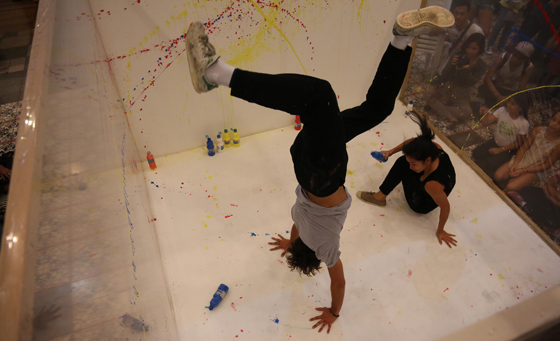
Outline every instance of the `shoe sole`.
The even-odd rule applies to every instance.
[[[199,75],[196,66],[197,66],[197,62],[194,57],[192,52],[190,52],[193,47],[189,42],[199,38],[196,36],[200,34],[200,32],[195,32],[200,29],[199,23],[194,23],[189,26],[185,38],[185,43],[190,74],[193,87],[198,94],[202,93],[207,92],[212,89],[216,87],[216,86],[208,82],[203,74]],[[208,65],[212,64],[220,57],[216,55],[216,58],[210,58]],[[207,87],[202,87],[198,79],[201,79],[206,86]],[[203,27],[202,29],[203,33],[205,34]]]
[[[356,194],[357,198],[363,202],[374,205],[381,207],[385,207],[386,205],[386,201],[384,202],[378,201],[374,202],[368,201],[362,198],[361,195],[364,192],[362,191],[358,191]]]
[[[412,11],[401,13],[397,18],[397,23],[400,28],[404,30],[411,30],[424,25],[428,25],[440,28],[449,28],[455,24],[455,20],[453,14],[444,8],[437,6],[431,6]]]

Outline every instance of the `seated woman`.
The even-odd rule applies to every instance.
[[[447,197],[455,185],[456,177],[454,168],[449,157],[438,144],[432,142],[435,136],[425,120],[412,111],[410,117],[421,127],[421,134],[416,138],[409,139],[398,146],[383,153],[386,159],[392,155],[401,151],[405,154],[397,160],[389,172],[378,192],[369,192],[361,191],[357,192],[357,197],[364,202],[381,206],[386,206],[386,198],[397,185],[402,182],[406,200],[412,210],[421,214],[426,214],[438,207],[441,207],[438,228],[436,233],[439,243],[445,242],[449,247],[456,246],[457,241],[452,237],[456,236],[443,231],[450,212],[450,206]]]
[[[534,51],[533,45],[530,42],[524,41],[517,44],[515,48],[511,47],[506,48],[507,52],[500,55],[495,64],[489,69],[484,82],[478,89],[479,95],[483,97],[486,106],[492,107],[514,93],[526,89],[528,83],[535,68],[533,64],[530,62],[530,58]]]
[[[503,164],[511,159],[511,155],[516,154],[518,149],[523,143],[529,131],[529,123],[527,119],[528,105],[525,94],[522,93],[508,99],[504,107],[500,107],[491,114],[486,107],[481,107],[480,112],[484,116],[481,122],[483,127],[491,125],[497,121],[494,137],[490,140],[476,147],[473,151],[472,158],[489,176],[493,176],[497,169]]]
[[[432,91],[428,91],[425,96],[427,103],[438,117],[446,119],[451,122],[453,126],[463,120],[470,118],[472,115],[472,110],[470,106],[470,94],[471,88],[477,84],[482,78],[486,71],[486,65],[480,57],[484,51],[485,39],[483,35],[479,33],[475,33],[470,36],[465,41],[460,50],[455,53],[453,57],[444,69],[441,76],[437,81],[442,83]]]
[[[494,176],[495,181],[500,182],[507,182],[505,189],[506,193],[510,191],[518,191],[527,186],[534,185],[539,185],[545,183],[560,167],[560,112],[557,112],[552,118],[547,127],[538,127],[534,129],[517,153],[510,161],[502,165],[496,172]]]

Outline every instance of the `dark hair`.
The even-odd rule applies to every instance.
[[[315,275],[318,270],[321,269],[320,265],[321,261],[317,258],[314,251],[309,248],[306,244],[305,245],[301,239],[302,238],[298,238],[292,243],[291,248],[287,249],[288,253],[286,256],[288,265],[291,271],[297,271],[301,275],[302,273],[310,277]]]
[[[474,42],[475,43],[479,46],[479,54],[480,56],[483,52],[484,54],[485,44],[485,38],[483,34],[479,33],[474,33],[467,38],[462,45],[461,50],[462,53],[466,53],[466,49],[470,46],[470,44]]]
[[[519,93],[509,98],[512,99],[520,106],[522,110],[521,115],[527,119],[528,119],[528,112],[530,108],[526,93]]]
[[[409,117],[421,127],[421,134],[410,142],[404,145],[402,150],[403,154],[423,162],[429,157],[433,160],[437,159],[439,156],[439,149],[436,144],[431,141],[435,138],[435,134],[429,127],[426,119],[411,111]]]
[[[470,12],[471,6],[471,5],[470,1],[466,0],[455,0],[457,1],[453,1],[451,11],[453,12],[457,7],[466,6],[467,8],[467,12]]]

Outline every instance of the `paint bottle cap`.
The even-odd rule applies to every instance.
[[[224,132],[227,133],[228,131],[228,129],[224,129]]]
[[[149,151],[146,152],[148,153],[146,154],[151,155],[151,152]]]

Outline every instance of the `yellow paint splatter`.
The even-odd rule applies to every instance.
[[[503,275],[502,274],[498,274],[499,281],[500,280],[504,280],[505,279]]]
[[[476,223],[474,224],[478,223],[478,218],[476,218],[470,221],[472,223]]]
[[[351,171],[347,169],[347,173],[348,175],[352,175],[355,174]]]
[[[478,232],[473,235],[478,238],[482,238],[482,235]]]
[[[208,179],[212,179],[212,176],[209,176]]]
[[[213,217],[209,215],[205,216],[208,218],[212,218]]]
[[[208,247],[205,247],[206,250],[208,250]]]
[[[378,163],[377,162],[375,166],[380,169],[383,170],[384,168],[382,164]]]
[[[213,189],[216,190],[217,188],[217,184],[216,187],[215,185]]]
[[[373,146],[377,146],[377,142],[371,142],[370,144]]]

